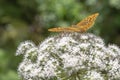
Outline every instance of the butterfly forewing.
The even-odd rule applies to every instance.
[[[97,13],[93,14],[87,17],[81,21],[77,24],[77,27],[83,31],[85,31],[89,29],[89,28],[93,26],[96,19],[99,14],[100,13]]]

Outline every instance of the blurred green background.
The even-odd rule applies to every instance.
[[[68,26],[74,24],[75,24],[84,18],[93,13],[98,12],[100,13],[100,15],[97,19],[95,25],[87,32],[93,33],[100,36],[101,37],[105,40],[106,44],[108,43],[112,44],[114,43],[120,46],[120,0],[0,0],[0,80],[19,80],[19,78],[17,72],[17,67],[22,59],[22,56],[15,57],[15,53],[18,45],[22,42],[26,40],[31,40],[36,43],[37,46],[42,40],[43,40],[47,37],[54,34],[55,33],[48,32],[47,29],[50,28],[58,26]]]

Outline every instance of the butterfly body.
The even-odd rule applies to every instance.
[[[100,13],[96,13],[94,14],[93,14],[87,17],[78,23],[78,24],[70,26],[71,27],[61,27],[48,29],[48,31],[55,32],[85,32],[94,25],[94,23],[96,19],[99,14]]]

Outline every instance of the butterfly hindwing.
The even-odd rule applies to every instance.
[[[80,30],[74,27],[64,27],[66,28],[62,27],[60,27],[56,28],[48,29],[48,31],[55,32],[79,32]]]

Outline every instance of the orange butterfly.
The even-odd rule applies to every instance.
[[[94,25],[94,23],[96,19],[99,14],[100,13],[97,13],[93,14],[87,17],[81,21],[77,24],[75,25],[70,26],[72,27],[61,27],[48,29],[48,31],[55,32],[85,32]]]

